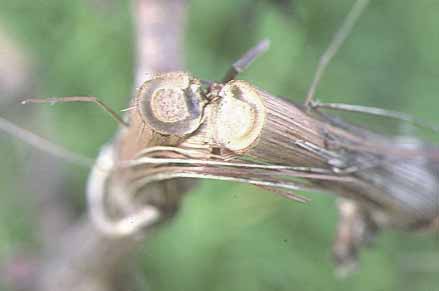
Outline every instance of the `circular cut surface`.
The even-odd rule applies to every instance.
[[[248,104],[233,98],[226,98],[218,106],[218,114],[215,121],[221,126],[217,126],[217,136],[223,141],[224,145],[229,146],[237,141],[246,139],[251,133],[253,126],[254,128],[255,114],[255,109]]]
[[[258,138],[263,126],[265,119],[265,109],[263,105],[262,96],[258,93],[257,89],[246,82],[242,81],[231,81],[224,86],[220,94],[222,98],[217,106],[214,116],[214,137],[217,142],[230,150],[237,152],[244,151],[254,144]]]
[[[156,118],[161,121],[167,123],[172,123],[183,120],[189,116],[188,108],[186,103],[186,99],[182,90],[179,89],[163,88],[155,91],[151,99],[151,104],[152,110]]]
[[[143,84],[139,90],[136,99],[137,107],[145,124],[157,132],[164,135],[173,135],[182,137],[195,131],[201,125],[202,112],[204,101],[200,91],[200,82],[189,74],[184,72],[169,72],[171,73],[157,74]]]

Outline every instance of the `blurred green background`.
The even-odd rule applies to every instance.
[[[300,205],[247,185],[204,181],[188,195],[177,217],[158,231],[137,257],[140,283],[157,290],[439,290],[439,265],[413,270],[405,263],[408,257],[419,258],[421,267],[424,254],[439,254],[439,239],[433,235],[413,235],[397,232],[387,232],[380,235],[372,248],[362,251],[360,271],[342,281],[335,277],[330,252],[337,217],[333,197],[309,193],[312,203]],[[231,63],[243,52],[260,39],[267,37],[273,42],[270,51],[240,77],[279,96],[285,96],[297,102],[302,102],[320,56],[352,4],[351,0],[240,1],[228,0],[215,1],[191,0],[188,9],[188,24],[185,37],[185,57],[187,69],[203,79],[220,79]],[[17,41],[33,63],[32,96],[41,97],[85,95],[98,96],[115,109],[125,109],[133,81],[133,30],[130,1],[92,0],[0,0],[0,25]],[[439,125],[439,31],[439,1],[386,0],[372,2],[329,68],[317,92],[320,100],[376,106],[407,112]],[[81,104],[21,107],[16,102],[0,103],[1,115],[74,151],[93,157],[115,132],[116,125],[95,107]],[[0,262],[14,253],[39,247],[39,233],[33,225],[35,220],[34,193],[23,186],[30,148],[0,132]],[[88,171],[75,166],[64,165],[70,199],[79,213],[85,208],[83,195]],[[390,134],[410,133],[437,141],[437,137],[413,130],[410,126],[377,118],[348,115],[349,119]]]

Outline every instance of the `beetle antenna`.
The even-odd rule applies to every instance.
[[[71,97],[48,98],[41,99],[37,98],[33,98],[24,100],[20,104],[37,103],[46,103],[53,104],[58,103],[77,102],[81,102],[94,103],[106,112],[117,122],[121,125],[127,127],[130,125],[125,121],[113,110],[103,102],[96,97],[88,96],[69,96]]]
[[[250,49],[236,61],[235,61],[231,67],[228,71],[223,79],[223,82],[226,83],[236,78],[238,74],[244,71],[260,56],[265,53],[269,49],[270,43],[270,39],[263,39],[255,46]]]
[[[367,6],[370,0],[357,0],[352,7],[339,30],[337,31],[326,50],[321,56],[318,63],[315,74],[308,91],[305,101],[304,105],[309,109],[313,106],[309,106],[314,102],[315,93],[321,79],[324,74],[327,67],[334,56],[350,34],[355,24]]]

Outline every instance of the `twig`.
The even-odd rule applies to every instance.
[[[38,290],[112,290],[115,285],[112,281],[139,244],[146,238],[151,227],[150,223],[142,224],[145,228],[143,232],[121,237],[108,236],[95,226],[101,225],[92,224],[88,216],[84,218],[64,234],[56,249],[52,249],[50,254],[40,270],[40,280]],[[137,31],[137,56],[136,84],[142,83],[150,73],[178,69],[182,67],[181,50],[181,40],[183,36],[185,8],[185,1],[173,0],[168,1],[150,0],[136,0],[134,4],[133,11],[135,15]],[[125,196],[124,190],[124,180],[130,175],[126,171],[106,172],[102,163],[97,163],[95,169],[90,178],[89,191],[89,197],[96,198],[107,198],[105,212],[111,215],[129,215],[134,209],[120,208],[118,201]],[[154,137],[149,129],[142,130],[142,135],[137,139],[142,127],[140,120],[135,117],[130,119],[130,126],[122,129],[113,142],[109,144],[110,150],[103,150],[101,161],[110,158],[117,164],[120,160],[128,157],[145,146],[159,145],[164,141]],[[165,204],[151,204],[151,215],[144,219],[153,222],[157,222],[157,214],[160,213],[160,221],[172,216],[178,207],[181,196],[190,185],[186,181],[163,182],[154,187],[150,187],[145,192],[146,197],[161,197]],[[179,187],[163,187],[164,183],[168,184],[179,183]],[[92,213],[96,213],[95,204],[91,202]],[[109,191],[112,193],[94,192],[96,191]],[[138,112],[128,111],[135,116]],[[175,189],[169,191],[165,189]]]
[[[1,117],[0,118],[0,130],[5,132],[42,151],[50,154],[54,156],[80,166],[89,167],[93,164],[93,160],[73,152],[67,150],[61,146],[57,145],[46,140],[29,131],[23,129],[15,125],[9,121]]]

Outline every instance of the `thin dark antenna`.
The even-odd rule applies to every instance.
[[[24,100],[21,102],[22,104],[35,103],[47,103],[52,104],[59,103],[76,102],[80,102],[95,103],[96,104],[107,113],[116,121],[121,125],[127,127],[130,125],[122,119],[119,115],[103,102],[96,97],[88,96],[69,96],[71,97],[48,98],[41,99],[33,98]]]
[[[357,0],[352,7],[339,30],[335,34],[330,44],[326,50],[322,55],[319,60],[315,74],[307,94],[304,105],[309,109],[311,108],[314,101],[315,93],[321,79],[325,72],[326,68],[341,46],[345,41],[350,34],[355,24],[367,6],[370,0]]]
[[[428,129],[435,132],[439,132],[439,127],[427,123],[427,122],[418,119],[408,114],[401,112],[374,107],[367,106],[355,105],[340,103],[322,103],[318,101],[313,101],[312,108],[318,109],[319,108],[323,108],[342,111],[346,111],[359,113],[378,116],[399,120],[410,123],[421,128]]]
[[[266,52],[270,48],[270,43],[269,39],[264,39],[257,44],[257,45],[250,49],[235,62],[226,74],[223,80],[224,83],[228,82],[236,78],[238,74],[246,70],[250,65],[252,63],[260,56]]]

